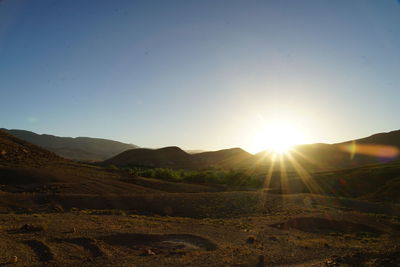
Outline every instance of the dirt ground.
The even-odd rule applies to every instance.
[[[199,218],[160,216],[144,216],[125,211],[90,210],[86,209],[47,213],[0,214],[0,264],[14,266],[400,266],[400,217],[320,207],[290,207],[279,210],[266,214],[227,218]],[[16,263],[9,263],[15,255],[18,259]]]

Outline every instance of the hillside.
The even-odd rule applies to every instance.
[[[396,131],[392,131],[384,133],[380,133],[372,135],[368,137],[353,140],[357,142],[355,143],[362,144],[376,144],[392,146],[400,147],[400,130],[394,130]]]
[[[114,157],[103,162],[103,163],[107,165],[126,166],[142,166],[151,167],[174,168],[185,168],[190,167],[191,160],[191,155],[185,152],[177,147],[167,147],[159,149],[144,149],[146,148],[133,149],[125,151],[118,155]]]
[[[49,162],[63,160],[53,153],[24,141],[17,138],[12,135],[0,130],[0,166],[29,165],[29,166],[33,165],[35,166],[42,165]]]
[[[37,134],[33,132],[22,130],[14,130],[1,129],[21,139],[51,151],[61,156],[69,159],[91,161],[101,161],[116,155],[126,150],[137,148],[137,146],[106,139],[83,137],[72,138],[70,137],[61,137],[45,134]]]
[[[342,159],[342,163],[350,158],[350,163],[345,163],[345,167],[352,166],[359,166],[369,164],[381,163],[390,162],[400,159],[400,130],[384,133],[380,133],[372,135],[368,137],[349,141],[341,143],[333,144],[334,148],[345,153],[345,155],[341,155]]]
[[[114,157],[103,162],[106,165],[113,165],[122,167],[127,166],[154,167],[161,168],[186,169],[196,169],[214,167],[237,168],[235,167],[242,166],[254,157],[249,153],[239,148],[226,149],[217,151],[197,153],[198,154],[190,154],[177,147],[166,147],[159,149],[133,149],[122,153]]]
[[[390,162],[399,158],[400,138],[400,131],[392,131],[394,132],[376,134],[368,137],[335,144],[325,144],[321,143],[300,145],[295,147],[289,154],[282,155],[281,161],[287,170],[294,171],[300,167],[309,171],[335,170],[339,169],[356,167],[371,164]],[[177,147],[170,147],[159,149],[137,149],[126,151],[110,159],[103,162],[107,165],[151,167],[182,169],[221,168],[227,169],[240,168],[244,169],[253,168],[262,168],[274,166],[274,170],[279,171],[281,164],[278,164],[273,160],[274,154],[268,151],[263,151],[253,155],[239,148],[236,148],[190,154]]]
[[[232,168],[242,166],[249,163],[253,159],[253,155],[247,152],[240,148],[232,148],[230,149],[225,149],[217,151],[212,151],[193,154],[192,159],[197,164],[200,166],[205,167],[211,166],[215,167],[219,167]]]
[[[300,145],[295,147],[289,155],[283,155],[282,159],[287,169],[296,170],[296,164],[301,166],[306,169],[311,171],[320,170],[333,170],[361,166],[371,164],[390,162],[399,159],[400,145],[400,130],[387,133],[380,133],[365,138],[357,139],[335,144],[324,144],[320,143]],[[272,155],[266,151],[256,154],[258,161],[267,165],[271,164]],[[276,168],[280,167],[276,163]]]
[[[157,192],[159,191],[124,182],[121,174],[110,172],[104,169],[88,165],[85,165],[62,158],[51,152],[23,140],[19,139],[12,135],[0,130],[0,193],[5,192],[21,192],[52,193],[56,192],[65,194],[72,193],[90,194],[99,195],[140,193]]]
[[[272,162],[272,154],[266,151],[253,155],[239,148],[226,149],[217,151],[191,153],[190,151],[184,151],[177,147],[171,147],[159,149],[136,149],[137,146],[111,140],[85,137],[72,138],[68,137],[60,137],[44,134],[40,135],[32,132],[21,130],[5,130],[10,134],[51,151],[61,156],[69,159],[91,161],[102,161],[106,164],[120,166],[134,166],[193,169],[214,167],[221,168],[248,168],[252,166],[271,166]],[[331,170],[354,167],[391,161],[399,158],[400,138],[400,130],[376,134],[368,137],[334,144],[308,144],[295,147],[290,156],[284,155],[283,159],[287,169],[294,170],[293,160],[307,170]],[[274,168],[280,168],[276,163]]]

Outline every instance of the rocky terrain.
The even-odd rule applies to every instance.
[[[66,159],[0,131],[0,160],[0,264],[14,266],[248,266],[398,266],[400,262],[400,207],[395,194],[400,167],[395,163],[369,166],[332,172],[317,173],[309,177],[321,185],[326,181],[325,193],[299,190],[277,190],[274,184],[255,190],[240,188],[233,189],[222,185],[178,182],[167,180],[133,176],[122,169],[83,164]],[[336,188],[329,185],[341,184],[340,178],[347,180],[347,185],[334,193],[326,188]],[[181,155],[187,155],[175,149]]]

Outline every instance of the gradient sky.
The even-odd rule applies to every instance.
[[[238,146],[248,149],[252,138],[271,118],[284,118],[300,125],[306,133],[308,142],[337,142],[400,128],[400,3],[395,0],[329,0],[222,1],[216,0],[146,1],[88,1],[2,0],[0,4],[0,127],[21,129],[64,136],[84,136],[108,138],[147,147],[160,147],[174,144],[186,149],[219,149]]]

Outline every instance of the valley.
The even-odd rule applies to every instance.
[[[1,131],[0,151],[4,151],[0,159],[0,219],[1,223],[0,254],[0,264],[20,266],[260,266],[397,266],[400,261],[400,208],[397,195],[400,166],[398,162],[370,165],[332,171],[307,172],[308,177],[296,172],[268,171],[267,167],[248,168],[247,172],[213,171],[230,179],[242,175],[232,183],[197,182],[184,177],[196,177],[211,173],[211,168],[204,172],[162,169],[161,163],[157,173],[181,173],[181,178],[157,178],[138,176],[148,173],[142,166],[132,172],[130,168],[77,162],[64,158]],[[242,180],[250,177],[261,179],[261,185],[246,186]],[[224,163],[225,155],[212,158]],[[15,255],[18,262],[10,263]]]

